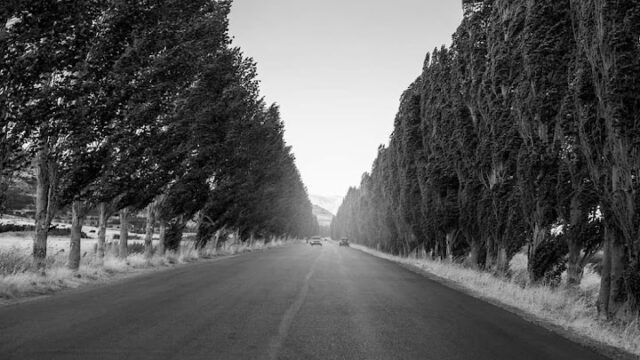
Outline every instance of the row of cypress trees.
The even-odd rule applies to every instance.
[[[71,208],[73,218],[69,267],[78,269],[80,258],[80,236],[84,218],[90,209],[99,209],[98,257],[103,258],[107,219],[118,211],[121,219],[120,256],[127,257],[127,220],[130,213],[146,209],[147,219],[146,251],[150,255],[154,225],[161,229],[160,251],[178,248],[186,223],[196,219],[198,226],[197,246],[204,246],[213,234],[220,231],[236,232],[243,241],[254,237],[305,236],[317,231],[317,223],[311,212],[311,205],[291,151],[283,139],[283,125],[277,106],[265,104],[260,96],[254,62],[231,44],[227,23],[232,1],[200,0],[187,1],[161,0],[137,1],[108,0],[15,0],[0,4],[0,137],[0,170],[4,183],[15,171],[28,166],[34,167],[37,175],[37,190],[33,257],[38,268],[44,268],[47,248],[47,234],[53,218],[61,209]]]
[[[365,173],[358,188],[350,188],[331,227],[333,237],[349,236],[352,240],[400,255],[423,249],[437,257],[463,260],[470,266],[506,274],[512,256],[523,249],[527,250],[529,278],[535,282],[556,282],[566,268],[569,286],[579,284],[585,264],[602,250],[601,285],[598,306],[603,316],[625,318],[637,312],[640,305],[640,200],[639,189],[640,159],[640,1],[605,0],[488,0],[467,3],[465,17],[453,37],[452,46],[439,48],[427,55],[422,74],[403,94],[389,145],[380,147],[370,173]]]

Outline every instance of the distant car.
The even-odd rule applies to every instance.
[[[310,241],[310,243],[313,247],[313,245],[318,245],[322,246],[322,241],[321,237],[317,236],[313,236]]]
[[[339,246],[345,246],[349,247],[349,242],[347,238],[342,238],[339,243]]]

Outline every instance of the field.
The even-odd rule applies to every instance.
[[[0,233],[0,251],[11,249],[18,249],[30,252],[32,245],[34,235],[32,231],[23,231],[19,232],[10,232]],[[67,251],[70,240],[68,236],[49,236],[47,242],[47,254],[55,254]],[[97,241],[97,227],[88,226],[84,226],[83,231],[89,238],[85,239],[81,239],[81,252],[94,252]],[[33,225],[33,221],[25,218],[5,215],[0,220],[0,224]],[[114,235],[119,234],[119,228],[107,228],[106,239],[107,243],[113,242]],[[134,234],[130,233],[129,244],[138,243],[144,243],[143,234]],[[62,223],[54,223],[54,225],[61,229],[69,228],[70,225]],[[154,244],[157,244],[157,234],[154,234],[155,239]]]
[[[192,241],[184,241],[178,251],[160,256],[155,254],[150,258],[145,258],[140,245],[124,260],[116,257],[117,240],[113,241],[113,236],[119,233],[119,229],[111,228],[107,230],[107,247],[104,260],[100,261],[94,256],[97,239],[97,228],[88,226],[82,229],[90,238],[81,240],[81,249],[82,257],[79,271],[74,272],[67,268],[67,251],[70,241],[68,236],[49,236],[47,243],[47,268],[44,276],[33,271],[31,255],[33,231],[0,233],[0,304],[14,301],[21,298],[44,295],[67,288],[74,288],[88,283],[103,282],[123,276],[170,267],[186,263],[286,245],[286,241],[278,240],[267,243],[257,241],[251,244],[225,244],[215,249],[211,245],[201,250],[196,250]],[[33,223],[27,219],[15,217],[2,217],[2,224],[30,225]],[[130,234],[130,236],[138,236],[141,238],[128,240],[130,248],[134,244],[142,245],[144,241],[140,234]],[[69,226],[65,224],[56,224],[61,229]],[[157,246],[157,234],[153,244]]]

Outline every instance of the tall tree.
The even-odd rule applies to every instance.
[[[589,170],[600,197],[605,229],[604,257],[599,302],[600,312],[608,317],[627,318],[638,309],[640,302],[640,271],[638,233],[639,218],[637,208],[638,200],[637,191],[638,187],[636,175],[640,167],[638,152],[640,100],[637,95],[639,90],[640,50],[636,44],[640,35],[640,3],[633,1],[590,0],[586,1],[571,1],[572,10],[579,51],[578,56],[586,61],[577,60],[576,79],[579,85],[576,98],[582,147]]]
[[[522,79],[515,89],[517,101],[514,102],[514,117],[517,122],[517,128],[523,142],[518,155],[518,179],[521,196],[522,207],[531,235],[528,248],[529,266],[529,275],[531,280],[538,281],[543,274],[543,269],[535,269],[535,257],[539,247],[547,242],[552,241],[550,230],[557,218],[557,197],[555,191],[557,182],[560,150],[564,139],[560,136],[561,118],[567,114],[563,107],[568,85],[566,78],[574,45],[568,1],[540,1],[526,3],[526,16],[520,48],[522,63]]]
[[[3,95],[8,110],[4,115],[4,123],[10,125],[12,134],[19,134],[31,154],[37,171],[36,226],[33,251],[34,261],[38,268],[43,268],[47,245],[47,233],[52,219],[58,207],[59,197],[60,176],[68,174],[64,168],[72,168],[78,154],[74,149],[85,147],[95,141],[90,132],[85,130],[92,127],[92,119],[83,118],[83,104],[77,100],[82,90],[82,78],[91,41],[98,28],[99,19],[104,6],[101,1],[29,1],[11,2],[3,6],[2,19],[12,22],[3,36],[3,41],[7,46],[2,59]]]

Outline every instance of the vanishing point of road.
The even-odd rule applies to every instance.
[[[122,280],[110,284],[77,289],[0,308],[0,359],[378,359],[474,359],[478,360],[515,359],[605,359],[593,351],[495,306],[452,289],[394,263],[327,242],[323,247],[300,244],[190,265]]]

